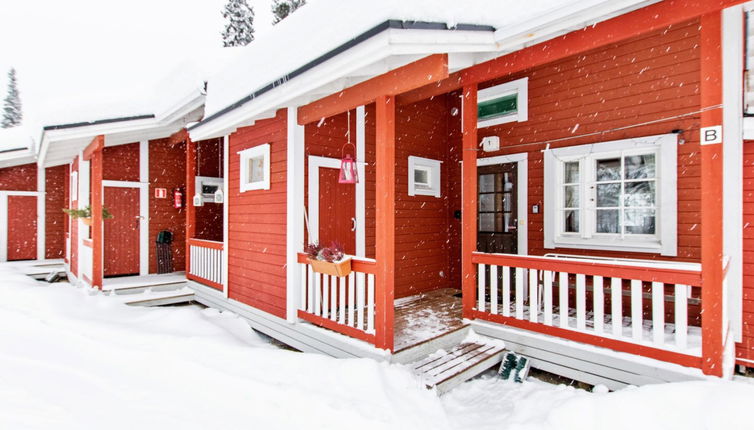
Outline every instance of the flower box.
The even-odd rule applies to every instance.
[[[92,218],[80,218],[80,219],[84,225],[89,226],[93,225],[92,224]]]
[[[313,259],[309,258],[309,263],[310,263],[314,272],[335,276],[342,277],[348,276],[351,272],[351,258],[347,257],[337,262],[330,262],[322,260]]]

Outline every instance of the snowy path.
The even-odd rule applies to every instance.
[[[233,315],[191,307],[145,309],[128,307],[113,298],[64,284],[50,286],[30,280],[10,265],[0,265],[0,429],[166,429],[275,429],[282,428],[435,429],[469,428],[490,429],[661,429],[748,428],[748,409],[754,401],[754,384],[713,382],[678,384],[627,390],[610,394],[596,394],[535,381],[517,385],[490,378],[473,380],[440,399],[423,388],[405,368],[365,360],[340,360],[276,349],[250,331],[242,320]]]

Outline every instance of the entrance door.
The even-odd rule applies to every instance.
[[[30,260],[37,259],[37,196],[17,196],[9,195],[7,199],[8,228],[7,235],[7,261]]]
[[[503,253],[518,254],[518,227],[517,163],[513,163],[504,163],[478,168],[478,200],[479,204],[478,219],[478,239],[477,248],[480,252],[491,253]]]
[[[309,156],[309,194],[308,203],[309,224],[311,239],[318,241],[322,246],[329,246],[333,241],[341,244],[347,254],[356,255],[356,237],[357,233],[355,200],[356,196],[356,184],[342,184],[338,182],[340,170],[340,160],[322,157]]]
[[[104,276],[139,275],[140,269],[140,188],[104,187],[104,205],[114,217],[104,221]]]

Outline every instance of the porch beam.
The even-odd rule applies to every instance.
[[[303,125],[353,109],[359,106],[369,104],[386,94],[398,94],[422,87],[428,84],[438,82],[448,77],[448,59],[447,54],[434,54],[389,72],[320,99],[298,108],[298,124]]]
[[[392,351],[394,344],[394,299],[395,277],[395,182],[396,178],[395,167],[395,96],[381,95],[376,98],[376,175],[378,179],[376,185],[376,237],[380,238],[376,244],[376,273],[377,287],[375,293],[375,311],[376,347]]]
[[[185,249],[185,269],[187,274],[191,273],[191,255],[190,251],[191,247],[190,241],[195,237],[195,223],[196,211],[193,205],[193,197],[195,193],[196,159],[196,142],[192,141],[189,134],[182,135],[185,143],[186,165],[186,190],[184,198],[185,204],[185,232],[186,236]]]
[[[637,10],[558,37],[476,65],[452,74],[448,78],[437,83],[432,83],[403,94],[398,99],[398,106],[412,103],[460,89],[465,85],[478,84],[585,52],[609,44],[616,43],[679,23],[732,6],[746,2],[748,0],[667,0]]]
[[[701,117],[701,222],[702,302],[702,369],[705,374],[719,376],[723,376],[723,361],[725,337],[723,279],[723,160],[722,141],[715,143],[705,143],[704,127],[722,126],[722,104],[723,100],[722,81],[722,16],[719,10],[701,17],[701,79],[700,84],[701,106],[708,109],[702,112]]]
[[[91,191],[92,235],[92,287],[101,289],[103,284],[103,213],[103,155],[102,151],[104,147],[105,137],[99,134],[92,142],[83,153],[86,160],[88,151],[88,159],[91,163],[91,170],[90,187]]]
[[[462,223],[462,294],[463,314],[464,318],[473,318],[473,311],[476,300],[476,273],[474,269],[473,254],[477,247],[477,152],[478,148],[477,141],[477,84],[471,84],[464,87],[463,91],[462,134]]]

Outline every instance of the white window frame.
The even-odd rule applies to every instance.
[[[432,196],[437,198],[441,197],[441,167],[442,161],[414,156],[408,156],[408,196]],[[419,188],[415,182],[415,178],[414,174],[416,170],[424,170],[428,172],[428,188]]]
[[[528,77],[519,79],[484,89],[478,91],[477,100],[478,104],[483,102],[513,94],[517,94],[517,109],[515,113],[495,118],[477,121],[477,128],[487,127],[512,122],[523,122],[528,120]]]
[[[70,173],[69,194],[69,199],[72,203],[72,201],[78,201],[78,171],[74,171]]]
[[[240,192],[244,192],[254,190],[270,190],[270,144],[266,143],[237,152],[240,157]],[[255,182],[247,181],[249,177],[248,160],[259,157],[263,157],[263,179]]]
[[[652,253],[670,256],[677,256],[677,134],[666,134],[553,149],[544,151],[544,230],[545,248],[570,248]],[[656,222],[654,235],[631,235],[595,233],[596,219],[596,187],[594,187],[594,162],[599,159],[649,153],[656,153]],[[580,161],[580,190],[579,233],[564,233],[560,209],[563,202],[563,163],[574,161]]]

